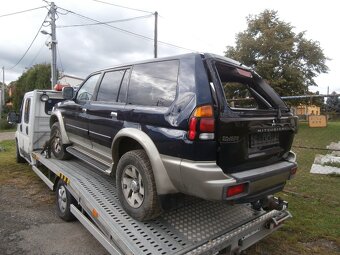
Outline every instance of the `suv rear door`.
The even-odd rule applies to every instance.
[[[217,132],[218,147],[217,162],[225,173],[232,173],[255,168],[271,164],[281,160],[284,154],[290,151],[296,127],[296,121],[286,106],[276,93],[256,74],[248,69],[222,62],[215,62],[213,68],[218,80],[213,83],[218,84],[222,89],[219,96],[222,106],[218,115]]]
[[[89,122],[89,136],[92,141],[93,147],[95,149],[102,149],[99,151],[106,150],[100,146],[105,146],[108,150],[109,156],[111,156],[110,150],[113,139],[117,133],[123,126],[122,113],[125,107],[125,101],[130,70],[129,68],[106,71],[103,75],[95,99],[90,102],[88,106],[87,111]]]

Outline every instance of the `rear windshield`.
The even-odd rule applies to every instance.
[[[256,110],[261,109],[261,110],[286,107],[285,105],[279,97],[269,85],[265,83],[262,79],[251,72],[247,70],[233,66],[231,66],[225,63],[216,63],[216,67],[224,92],[227,104],[231,109],[236,110]]]

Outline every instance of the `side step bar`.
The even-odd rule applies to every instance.
[[[77,158],[78,158],[85,162],[91,166],[107,174],[110,174],[111,171],[110,166],[107,165],[85,154],[73,147],[70,146],[66,148],[66,151]]]

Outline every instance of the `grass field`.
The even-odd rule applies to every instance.
[[[283,228],[252,248],[247,254],[335,254],[340,254],[340,180],[339,176],[330,176],[310,174],[309,172],[314,160],[316,154],[326,154],[328,151],[292,148],[297,154],[297,158],[299,169],[296,177],[286,185],[285,191],[280,194],[281,197],[289,202],[289,210],[293,214],[293,218],[285,224]],[[299,130],[294,142],[294,146],[304,146],[309,147],[324,148],[332,142],[340,141],[340,122],[330,122],[327,128],[309,128],[306,123],[300,123]]]
[[[46,203],[53,203],[55,195],[51,192],[46,192],[46,186],[31,169],[28,164],[20,164],[16,163],[15,158],[15,144],[14,140],[12,141],[6,141],[0,142],[0,185],[8,185],[12,186],[16,189],[21,189],[25,191],[26,196],[32,199],[37,202]]]
[[[289,202],[289,209],[293,215],[293,219],[287,222],[281,229],[254,246],[247,251],[246,254],[308,254],[331,255],[340,254],[340,180],[339,176],[334,176],[314,175],[309,173],[312,164],[314,160],[315,154],[325,154],[327,151],[322,151],[297,148],[292,149],[297,153],[299,168],[296,178],[289,182],[286,186],[285,191],[280,193],[281,197]],[[31,192],[30,197],[37,200],[52,203],[54,198],[51,193],[46,194],[45,184],[34,174],[26,164],[15,164],[15,149],[13,141],[3,141],[0,145],[5,151],[0,152],[0,185],[8,184],[18,188],[27,189],[27,192]],[[340,122],[330,122],[328,128],[310,128],[305,124],[300,124],[299,130],[294,143],[295,146],[302,146],[324,148],[332,142],[340,141]]]

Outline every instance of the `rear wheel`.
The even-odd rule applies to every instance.
[[[63,144],[60,130],[60,126],[58,122],[57,122],[52,125],[50,137],[51,137],[50,146],[51,146],[51,150],[54,156],[58,159],[68,159],[72,156],[66,151],[66,145]]]
[[[75,216],[71,213],[70,206],[75,203],[75,200],[69,192],[66,187],[66,185],[64,181],[60,179],[57,185],[56,192],[56,199],[57,213],[59,217],[66,221],[71,221],[75,220]]]
[[[26,163],[26,161],[20,154],[19,149],[18,142],[16,139],[16,162],[19,163]]]
[[[126,153],[122,156],[118,163],[116,175],[117,189],[119,199],[123,207],[128,214],[134,218],[141,221],[149,220],[155,218],[160,215],[161,211],[151,164],[145,151],[143,150],[134,150]]]

